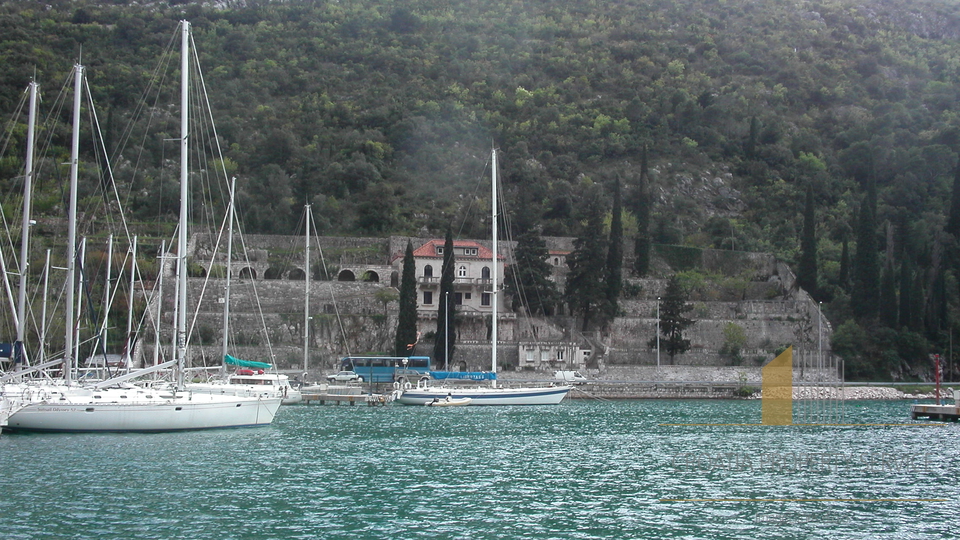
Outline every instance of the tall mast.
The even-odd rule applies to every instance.
[[[309,323],[310,319],[309,314],[310,288],[311,273],[310,272],[310,259],[311,205],[307,204],[305,208],[306,214],[305,264],[305,274],[304,323],[304,346],[303,370],[306,374],[308,370],[309,356]]]
[[[73,127],[71,151],[68,220],[67,257],[67,283],[65,299],[65,340],[63,370],[65,384],[69,385],[71,381],[71,371],[73,367],[75,304],[74,296],[76,283],[76,240],[77,194],[79,150],[80,118],[81,89],[84,66],[77,64],[75,68]]]
[[[20,369],[24,363],[24,342],[26,331],[26,305],[27,279],[29,263],[29,245],[32,208],[32,186],[35,134],[35,127],[37,107],[37,85],[36,81],[30,81],[29,86],[30,93],[29,104],[27,142],[27,149],[25,165],[23,203],[21,253],[19,278],[20,276],[17,319],[17,338],[14,351],[15,365],[14,369]]]
[[[492,149],[492,195],[491,199],[492,213],[492,281],[493,285],[492,302],[492,354],[491,371],[495,374],[497,370],[498,325],[498,296],[499,292],[498,269],[498,228],[497,224],[498,220],[497,175],[497,154],[495,149]],[[496,387],[496,379],[491,383]]]
[[[134,235],[131,251],[130,277],[128,299],[128,312],[126,332],[126,358],[123,360],[125,368],[130,369],[132,366],[132,352],[134,344],[132,329],[133,327],[134,305],[134,289],[136,282],[136,262],[138,242],[138,237]]]
[[[107,360],[105,355],[107,348],[107,336],[109,325],[109,319],[108,315],[113,299],[113,287],[111,286],[112,274],[113,250],[113,234],[108,234],[108,249],[105,286],[104,287],[105,294],[103,300],[103,316],[101,328],[100,351],[94,351],[104,353],[104,367],[107,367]]]
[[[228,219],[227,251],[226,256],[226,278],[224,296],[223,331],[222,344],[222,353],[221,376],[226,376],[226,357],[228,353],[229,325],[230,293],[232,266],[232,244],[236,178],[234,176],[231,180],[228,210],[229,214]]]
[[[155,316],[154,327],[155,332],[154,339],[153,361],[152,365],[155,366],[159,363],[159,355],[161,347],[160,329],[163,301],[162,303],[163,276],[166,270],[166,241],[162,240],[161,245],[159,260],[160,258],[157,286],[157,290],[155,295],[157,308]]]
[[[176,335],[177,333],[177,349],[176,353],[177,367],[177,386],[182,388],[184,380],[184,370],[186,366],[186,348],[187,294],[186,280],[187,266],[187,219],[189,194],[188,179],[188,125],[189,117],[188,110],[189,88],[189,22],[182,20],[181,45],[181,113],[180,146],[180,197],[177,271],[178,293]]]
[[[46,252],[43,283],[43,299],[41,317],[41,321],[40,340],[38,352],[38,358],[43,361],[46,358],[47,330],[47,305],[49,285],[49,277],[51,266],[50,264],[51,250],[47,248]]]

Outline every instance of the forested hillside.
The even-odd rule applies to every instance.
[[[179,19],[190,19],[231,171],[239,177],[240,204],[248,232],[287,234],[294,229],[304,203],[313,203],[322,234],[441,234],[451,224],[464,237],[483,237],[489,198],[483,184],[491,145],[501,148],[504,181],[523,228],[538,226],[544,235],[579,235],[583,193],[598,193],[611,209],[614,181],[623,183],[627,245],[638,229],[632,217],[649,210],[653,243],[772,252],[791,263],[801,262],[805,207],[813,252],[799,272],[838,325],[834,349],[848,357],[855,374],[880,377],[923,362],[928,351],[946,351],[957,305],[955,234],[960,232],[960,211],[950,205],[960,134],[956,100],[960,71],[960,4],[946,0],[771,0],[467,1],[399,0],[167,2],[0,1],[0,112],[11,114],[32,74],[52,93],[82,54],[110,141],[116,141]],[[167,218],[176,211],[175,191],[154,171],[125,180],[126,207],[140,222]],[[3,192],[14,190],[23,160],[7,150],[0,165]],[[146,146],[142,161],[157,169],[168,158],[159,139]],[[637,193],[644,147],[649,161],[650,206]],[[60,187],[47,184],[48,198],[61,197]],[[20,130],[6,148],[22,148]]]

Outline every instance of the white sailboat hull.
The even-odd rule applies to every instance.
[[[419,388],[403,390],[395,402],[406,405],[424,405],[436,399],[442,400],[449,396],[454,400],[469,398],[469,406],[488,405],[554,405],[560,403],[571,389],[569,385],[537,388],[532,387],[524,388],[487,388],[483,387],[469,388]]]
[[[248,396],[260,396],[267,395],[280,397],[284,406],[302,402],[302,393],[290,385],[287,375],[270,373],[251,376],[241,375],[231,375],[226,382],[220,381],[205,383],[190,383],[186,385],[186,389],[193,392],[223,395]]]
[[[270,425],[279,408],[281,399],[275,396],[245,397],[186,392],[180,393],[142,389],[110,389],[102,390],[69,392],[58,399],[26,404],[10,414],[4,427],[8,431],[73,432],[162,432]]]

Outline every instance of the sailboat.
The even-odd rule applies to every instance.
[[[178,296],[176,318],[177,343],[175,359],[87,386],[78,386],[71,381],[73,323],[72,302],[76,212],[76,188],[79,148],[78,140],[79,106],[83,67],[78,65],[76,71],[68,240],[68,264],[66,353],[64,365],[64,386],[41,389],[40,399],[13,405],[3,429],[9,431],[80,432],[156,432],[270,425],[280,406],[281,398],[275,395],[244,396],[194,392],[188,390],[183,382],[187,348],[186,316],[187,304],[187,205],[190,195],[188,183],[189,64],[190,24],[183,20],[181,28],[181,116],[180,209],[177,262]],[[133,379],[172,367],[176,376],[176,384],[160,388],[140,387],[130,383]]]
[[[449,398],[455,401],[470,400],[465,403],[471,406],[480,405],[551,405],[560,403],[573,387],[568,385],[540,387],[498,387],[496,378],[492,379],[490,386],[469,388],[450,386],[431,386],[428,381],[419,383],[417,387],[399,391],[396,401],[401,404],[410,405],[427,405]],[[494,148],[491,153],[492,173],[492,235],[494,264],[492,264],[492,280],[493,284],[492,301],[491,372],[496,375],[497,368],[499,291],[500,285],[496,260],[498,253],[498,239],[497,152]]]
[[[209,382],[187,383],[187,389],[196,392],[238,395],[278,395],[282,404],[294,404],[302,401],[302,393],[290,385],[289,376],[271,370],[274,366],[270,363],[237,359],[228,353],[231,297],[230,295],[233,235],[233,224],[235,209],[236,178],[231,181],[227,223],[226,278],[224,302],[222,345],[223,364],[220,373],[220,379]],[[233,366],[234,372],[226,376],[227,366]]]

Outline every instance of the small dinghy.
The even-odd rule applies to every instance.
[[[443,399],[434,399],[433,401],[429,401],[424,404],[427,406],[436,406],[440,407],[459,406],[464,406],[469,405],[472,399],[468,397],[454,399],[449,396]]]

